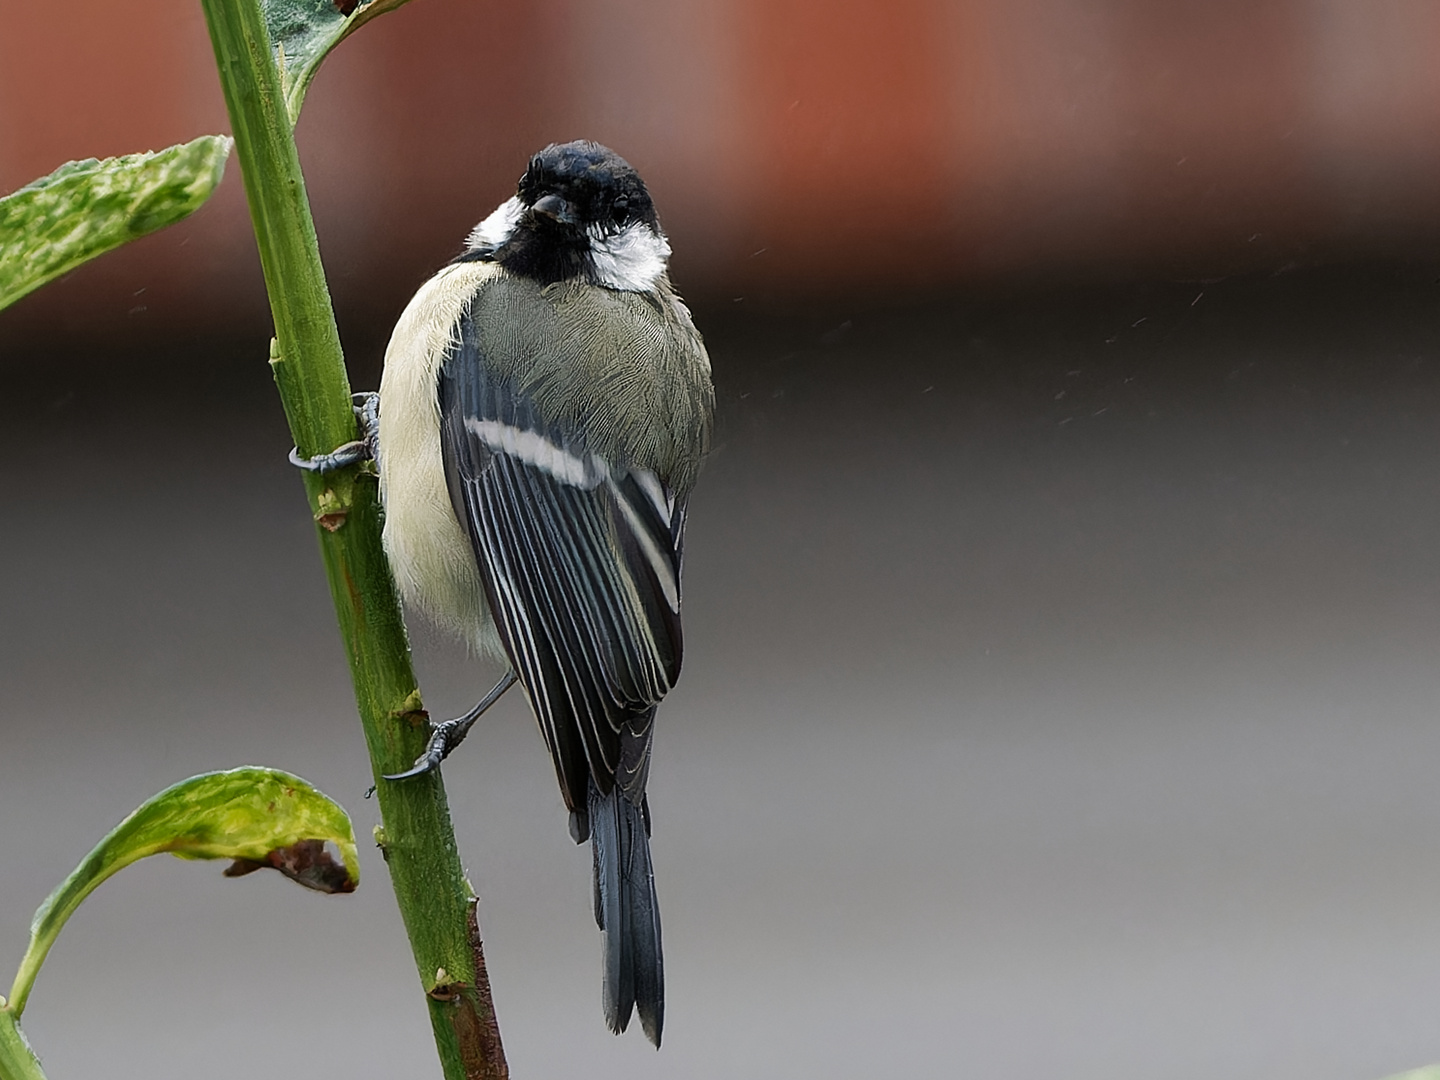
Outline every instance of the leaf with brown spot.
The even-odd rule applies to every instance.
[[[271,865],[308,887],[334,892],[352,892],[359,877],[358,856],[351,822],[343,808],[301,778],[278,770],[252,766],[195,776],[163,791],[145,802],[108,834],[38,909],[31,925],[31,939],[12,988],[9,1006],[18,1016],[46,954],[69,916],[101,882],[140,858],[164,852],[188,859],[233,859],[242,864]],[[332,844],[339,857],[338,863],[327,848]]]
[[[311,839],[271,850],[263,861],[237,857],[223,873],[228,877],[239,877],[263,868],[273,868],[301,886],[325,893],[349,893],[355,890],[356,885],[343,862],[337,861],[325,841]]]

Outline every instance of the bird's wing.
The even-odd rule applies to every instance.
[[[530,700],[555,763],[569,809],[585,814],[587,773],[604,794],[616,783],[638,804],[644,790],[654,706],[678,678],[682,652],[679,581],[684,507],[652,472],[607,460],[588,450],[583,433],[568,431],[539,417],[530,397],[487,363],[467,315],[440,377],[442,451],[452,504],[471,538],[488,601],[509,659]]]

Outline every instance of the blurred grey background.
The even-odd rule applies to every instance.
[[[651,180],[715,363],[720,423],[687,538],[686,674],[662,710],[651,787],[669,990],[665,1049],[604,1031],[587,851],[570,844],[551,768],[524,705],[508,699],[445,768],[461,850],[476,887],[495,997],[513,1075],[611,1077],[1370,1078],[1440,1059],[1440,786],[1440,569],[1440,249],[1436,245],[1436,18],[1429,4],[811,3],[499,5],[420,0],[348,42],[317,81],[300,133],[356,386],[375,386],[388,326],[409,294],[510,187],[531,149],[585,131],[614,142]],[[151,858],[104,885],[69,924],[39,979],[24,1025],[52,1077],[439,1076],[417,983],[382,862],[364,839],[378,818],[329,601],[265,358],[268,323],[234,163],[217,199],[192,220],[97,262],[0,315],[0,487],[0,955],[20,960],[32,911],[102,833],[152,792],[198,771],[258,762],[296,771],[348,805],[362,838],[363,884],[353,897],[320,898],[270,875],[222,880],[218,866]],[[84,19],[0,1],[0,172],[7,190],[69,157],[138,150],[226,126],[193,5],[82,5]],[[426,703],[439,715],[463,710],[496,674],[416,623],[411,629]],[[48,97],[23,78],[40,41],[94,53],[92,108],[73,85]],[[595,53],[629,48],[617,83]]]

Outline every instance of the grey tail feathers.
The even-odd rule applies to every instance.
[[[625,1030],[633,1010],[638,1012],[644,1032],[657,1049],[660,1045],[664,1008],[664,988],[660,922],[649,844],[649,815],[643,794],[638,807],[615,785],[609,794],[601,794],[591,779],[589,783],[588,806],[594,868],[594,906],[596,923],[603,932],[604,971],[603,1004],[607,1025],[617,1034]]]

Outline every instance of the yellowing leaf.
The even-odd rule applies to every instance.
[[[41,964],[65,921],[92,890],[120,869],[146,856],[166,852],[188,859],[236,859],[229,876],[272,865],[305,886],[331,892],[352,892],[359,878],[358,856],[351,823],[344,809],[299,777],[278,770],[246,766],[234,770],[203,774],[172,786],[148,800],[112,830],[37,910],[31,926],[31,941],[10,996],[9,1007],[18,1017]],[[337,863],[324,850],[333,843],[341,860]]]

